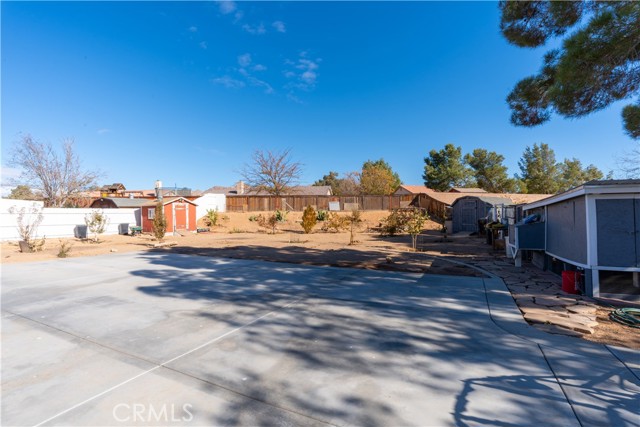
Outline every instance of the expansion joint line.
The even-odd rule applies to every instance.
[[[640,380],[640,377],[627,365],[624,361],[620,359],[616,353],[614,353],[608,345],[605,345],[605,348],[630,372],[633,376],[639,380]]]
[[[132,382],[137,379],[157,370],[163,368],[186,375],[195,379],[206,382],[239,395],[273,406],[276,406],[269,403],[210,382],[167,366],[167,365],[217,342],[276,313],[296,304],[306,297],[300,297],[295,300],[290,302],[237,327],[192,349],[159,364],[131,354],[122,351],[88,339],[28,317],[7,311],[6,313],[13,315],[82,340],[117,352],[155,365],[155,366],[117,384],[68,408],[38,423],[33,427],[39,427],[107,394]],[[286,408],[279,408],[308,418],[312,418],[307,415],[298,413]],[[315,420],[325,423],[325,421]]]
[[[538,347],[549,369],[554,376],[556,382],[560,388],[576,419],[580,426],[583,427],[583,425],[578,415],[574,406],[568,396],[561,382],[552,366],[545,353],[541,345],[537,344]]]

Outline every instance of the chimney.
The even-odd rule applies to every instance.
[[[236,192],[239,196],[240,195],[244,194],[245,190],[245,185],[243,181],[241,180],[237,182],[236,187]]]
[[[162,199],[161,189],[162,187],[162,183],[159,179],[155,183],[156,200],[161,201]]]

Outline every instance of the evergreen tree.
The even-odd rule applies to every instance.
[[[575,158],[571,159],[564,159],[564,161],[558,165],[559,177],[559,187],[558,191],[565,191],[569,189],[580,185],[591,180],[602,179],[604,175],[596,166],[591,164],[585,168],[583,168],[581,161]]]
[[[560,188],[558,180],[558,169],[555,158],[555,153],[547,144],[541,143],[540,145],[534,144],[533,148],[527,146],[519,163],[521,174],[518,178],[521,179],[526,187],[527,193],[534,194],[552,194],[558,192]]]
[[[42,196],[38,194],[33,192],[31,188],[27,185],[18,185],[12,189],[10,193],[7,197],[8,199],[27,200],[42,200]]]
[[[471,176],[471,172],[466,166],[463,161],[461,147],[457,147],[452,144],[446,144],[444,148],[438,151],[434,149],[429,152],[429,156],[424,159],[425,164],[423,178],[424,184],[428,187],[438,191],[446,191],[452,187],[456,187],[473,185],[473,181]]]
[[[548,121],[552,113],[571,118],[582,117],[606,107],[616,101],[636,97],[640,94],[639,62],[640,58],[640,2],[636,1],[504,1],[500,2],[501,16],[501,30],[506,39],[516,46],[529,48],[542,46],[549,40],[567,34],[559,48],[551,50],[545,55],[544,62],[539,74],[520,80],[507,98],[512,113],[511,120],[513,124],[521,126],[535,126]],[[623,120],[626,132],[633,138],[640,138],[640,99],[636,98],[635,103],[626,106],[623,111]]]
[[[338,173],[330,170],[329,174],[325,175],[320,179],[316,181],[311,185],[316,186],[330,186],[332,190],[332,194],[339,195],[340,187],[340,181]]]
[[[492,193],[514,192],[516,188],[515,180],[508,177],[507,172],[507,167],[503,165],[504,157],[496,152],[490,152],[485,149],[476,149],[470,154],[465,155],[464,160],[471,168],[478,187]]]

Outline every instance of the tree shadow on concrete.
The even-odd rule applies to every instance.
[[[206,302],[206,306],[191,313],[190,317],[225,330],[239,329],[223,341],[201,349],[186,359],[173,362],[171,368],[205,381],[203,387],[212,392],[231,392],[245,398],[231,400],[225,411],[211,415],[211,424],[279,424],[287,414],[304,415],[309,422],[362,425],[450,424],[453,419],[457,424],[516,425],[526,420],[533,424],[566,419],[568,405],[561,391],[553,381],[548,366],[537,345],[506,333],[495,325],[489,316],[482,279],[434,276],[362,270],[321,268],[240,260],[188,257],[165,252],[147,254],[150,269],[134,271],[133,275],[155,278],[159,284],[139,287],[139,291],[155,298],[178,298]],[[259,402],[280,409],[263,419],[247,418],[247,407]],[[491,393],[500,394],[500,411],[492,412],[491,406],[496,404]],[[480,385],[492,392],[474,393]],[[609,407],[600,409],[613,421]],[[269,249],[286,255],[291,249]],[[630,405],[622,403],[620,407],[628,412]],[[624,390],[621,398],[630,399]]]
[[[509,375],[507,376],[486,376],[464,380],[464,387],[457,397],[454,416],[456,426],[466,427],[478,425],[512,427],[536,424],[532,421],[538,415],[534,413],[540,409],[537,405],[529,405],[533,401],[548,401],[558,386],[556,377],[552,375],[535,376]],[[553,420],[553,425],[592,425],[631,426],[637,423],[637,416],[640,403],[632,384],[626,384],[625,374],[618,369],[607,367],[605,372],[588,379],[583,376],[562,376],[563,389],[573,388],[572,409],[580,423],[568,416],[568,423],[560,419]],[[523,408],[529,407],[528,414],[521,414],[506,422],[491,411],[481,412],[473,409],[474,395],[491,395],[496,402],[494,408],[499,411],[506,401]],[[617,383],[621,386],[620,390],[611,389],[611,383]],[[580,367],[581,362],[574,362],[579,367],[587,370],[588,366]],[[575,396],[576,391],[584,396]]]

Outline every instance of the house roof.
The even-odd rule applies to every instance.
[[[294,195],[307,195],[311,196],[318,195],[332,195],[332,191],[331,186],[294,186],[289,194]]]
[[[473,187],[453,187],[448,191],[450,192],[463,193],[488,193],[487,191],[481,188]]]
[[[552,196],[551,194],[528,194],[508,193],[508,197],[509,197],[513,200],[514,204],[520,204],[531,203],[539,201],[548,198]]]
[[[434,192],[434,190],[423,185],[406,185],[402,184],[404,185],[400,185],[396,191],[400,190],[398,189],[403,189],[413,194],[420,194],[430,192]]]
[[[101,190],[106,191],[111,191],[126,190],[125,186],[121,183],[114,183],[112,184],[108,184],[101,187]]]
[[[149,197],[155,197],[155,189],[142,189],[140,190],[125,190],[124,193],[126,195],[134,195],[134,197],[142,197],[140,198]]]
[[[504,199],[509,199],[514,204],[519,204],[530,203],[552,196],[547,194],[528,194],[506,193],[462,193],[448,192],[444,193],[440,192],[430,192],[425,195],[432,199],[449,206],[453,204],[457,199],[468,196],[479,197],[492,197]]]
[[[162,202],[163,206],[177,201],[189,203],[193,205],[198,205],[196,203],[183,197],[166,197],[162,199]],[[146,203],[145,203],[140,206],[148,207],[152,207],[157,205],[158,201],[156,200],[148,201],[147,199]]]

